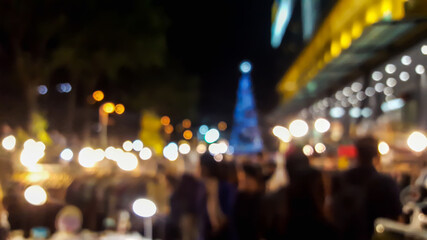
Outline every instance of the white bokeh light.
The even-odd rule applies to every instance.
[[[395,87],[397,83],[397,80],[394,78],[388,78],[386,82],[386,85],[390,87]]]
[[[133,149],[134,151],[138,151],[138,152],[142,150],[144,146],[142,141],[140,140],[134,140],[132,144]]]
[[[60,154],[61,159],[65,160],[66,161],[71,161],[73,157],[73,153],[71,149],[67,148],[63,150]]]
[[[218,140],[220,136],[220,135],[219,131],[216,129],[213,128],[206,132],[206,133],[204,137],[204,138],[207,143],[212,143]]]
[[[288,129],[282,126],[275,126],[272,131],[274,135],[282,141],[285,142],[290,142],[292,139],[292,137]]]
[[[313,155],[314,151],[313,147],[309,145],[305,145],[302,149],[303,153],[307,156],[311,156]]]
[[[6,137],[2,140],[2,144],[3,148],[9,151],[11,151],[15,148],[16,142],[16,138],[12,135],[10,135]]]
[[[383,78],[383,74],[379,71],[374,71],[372,74],[372,79],[375,81],[379,81]]]
[[[375,91],[379,93],[383,91],[385,87],[386,86],[382,83],[376,83],[375,86]]]
[[[164,147],[163,152],[164,157],[170,161],[175,161],[178,157],[178,145],[176,143],[172,142],[166,146]]]
[[[379,142],[378,146],[378,150],[381,155],[385,155],[390,151],[390,147],[389,146],[386,142],[382,141],[380,142]]]
[[[187,143],[183,143],[179,145],[179,151],[180,153],[185,155],[189,153],[190,153],[191,149],[190,145]]]
[[[133,147],[133,143],[130,141],[128,140],[124,142],[122,146],[123,148],[123,150],[128,151],[126,152],[132,151]]]
[[[26,189],[24,193],[24,197],[26,200],[28,202],[33,205],[38,206],[40,206],[46,203],[47,199],[47,194],[45,190],[40,186],[38,185],[34,185],[27,188]]]
[[[417,74],[421,74],[420,75],[425,73],[425,69],[423,65],[418,65],[415,67],[415,71]]]
[[[207,150],[207,146],[205,144],[201,143],[199,143],[196,148],[197,153],[202,154],[204,154]]]
[[[427,146],[427,138],[423,133],[416,131],[415,131],[408,137],[407,142],[408,145],[410,149],[416,152],[421,152],[425,150]]]
[[[404,55],[403,57],[402,55],[401,62],[402,64],[407,66],[411,64],[412,60],[410,56]]]
[[[362,90],[363,87],[362,83],[358,82],[354,82],[351,86],[351,90],[356,93]]]
[[[142,160],[147,160],[151,158],[152,156],[152,152],[150,148],[146,147],[145,147],[140,151],[139,155]]]
[[[97,162],[96,159],[96,157],[95,150],[89,147],[86,147],[80,150],[78,157],[78,161],[80,165],[86,168],[91,168],[95,166]]]
[[[292,121],[289,126],[289,130],[292,136],[296,137],[298,137],[296,138],[305,136],[308,132],[309,128],[307,123],[303,120],[299,119]]]
[[[326,146],[322,143],[317,143],[314,148],[317,153],[320,154],[324,153],[326,150]]]
[[[123,153],[120,159],[117,160],[117,164],[119,168],[125,171],[130,171],[135,170],[138,166],[138,160],[136,156],[132,153],[126,152],[128,153]]]
[[[330,123],[327,119],[321,118],[320,118],[316,120],[314,124],[315,130],[320,133],[324,133],[328,131],[330,128]]]
[[[387,64],[385,68],[385,71],[389,74],[393,74],[396,70],[396,66],[393,64]]]
[[[365,92],[366,96],[371,97],[375,95],[375,89],[372,87],[367,87],[365,90]]]
[[[132,206],[133,212],[138,216],[147,218],[151,217],[157,212],[157,208],[155,204],[151,200],[140,198],[135,201]]]
[[[399,75],[400,80],[405,82],[409,80],[410,76],[408,72],[404,71],[402,71]]]
[[[427,45],[423,45],[421,48],[421,52],[423,55],[427,55]]]

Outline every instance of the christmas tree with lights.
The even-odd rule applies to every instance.
[[[247,61],[241,62],[240,68],[242,75],[239,82],[237,93],[237,99],[234,114],[234,121],[230,141],[230,145],[233,150],[235,155],[253,154],[262,151],[263,145],[261,135],[258,126],[258,120],[254,97],[252,91],[252,85],[250,73],[252,68],[251,64]]]

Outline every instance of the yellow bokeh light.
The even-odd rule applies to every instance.
[[[363,29],[363,27],[361,23],[359,22],[355,22],[352,27],[351,34],[353,38],[354,39],[358,38],[362,35]]]
[[[114,112],[115,110],[115,105],[113,103],[109,102],[105,103],[102,107],[103,111],[106,113],[110,114]]]
[[[346,48],[350,47],[351,43],[351,37],[349,33],[345,32],[344,31],[341,35],[340,41],[341,45],[341,47],[344,49],[348,49]]]
[[[104,98],[104,93],[102,91],[99,90],[95,91],[92,95],[92,96],[94,100],[100,102],[98,101],[102,101]]]
[[[115,106],[115,110],[116,114],[119,114],[120,115],[124,113],[125,112],[125,108],[123,104],[118,104]]]
[[[225,131],[227,128],[227,123],[223,121],[222,121],[218,123],[218,129],[221,131]]]
[[[164,116],[160,118],[162,119],[160,120],[162,125],[166,126],[170,124],[170,118],[168,116]]]
[[[390,151],[390,147],[389,146],[386,142],[382,141],[381,141],[378,146],[378,150],[381,155],[385,155]]]
[[[170,134],[174,131],[174,127],[172,125],[169,125],[165,126],[165,130],[164,128],[165,133]]]
[[[341,47],[339,43],[340,42],[334,41],[331,44],[331,50],[330,48],[331,56],[333,57],[337,57],[341,52]]]
[[[183,120],[182,124],[184,128],[190,128],[191,126],[191,121],[188,119],[184,119],[186,120]]]
[[[193,137],[193,134],[191,130],[188,130],[184,131],[183,135],[184,139],[189,140]]]
[[[371,7],[367,12],[365,18],[366,23],[369,24],[373,24],[378,21],[378,17],[379,17],[376,10],[375,6],[373,7]]]

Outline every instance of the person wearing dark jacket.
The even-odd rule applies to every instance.
[[[308,158],[303,153],[300,149],[296,149],[286,157],[286,167],[289,177],[290,184],[283,188],[278,192],[264,201],[263,206],[264,220],[265,224],[262,231],[264,239],[285,239],[289,240],[298,239],[336,239],[336,235],[335,231],[326,219],[323,211],[324,197],[324,193],[321,173],[317,170],[310,167]]]
[[[336,216],[341,216],[334,220],[341,225],[342,234],[345,239],[355,239],[359,240],[370,239],[374,231],[374,220],[380,217],[397,220],[401,212],[402,207],[399,198],[399,189],[397,183],[388,176],[378,173],[374,166],[374,161],[379,161],[378,142],[374,137],[363,137],[355,141],[355,145],[357,152],[356,166],[343,174],[341,188],[336,195],[334,211]]]

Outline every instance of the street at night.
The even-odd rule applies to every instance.
[[[0,240],[279,240],[329,239],[334,240],[427,240],[427,62],[427,0],[224,0],[214,1],[130,0],[126,1],[76,0],[51,1],[1,0],[0,13]]]

